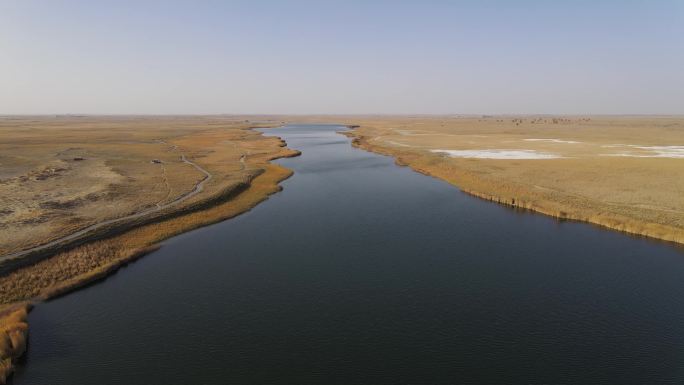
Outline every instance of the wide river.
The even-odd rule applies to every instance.
[[[451,185],[395,165],[392,159],[352,148],[349,139],[336,133],[342,126],[294,125],[265,132],[282,137],[303,156],[277,161],[296,173],[282,184],[285,189],[243,216],[172,238],[156,251],[100,283],[36,307],[30,315],[30,348],[13,379],[13,384],[147,384],[420,384],[480,383],[485,384],[655,384],[684,382],[684,253],[673,245],[630,236],[581,223],[559,221],[545,216],[515,210],[468,196]]]

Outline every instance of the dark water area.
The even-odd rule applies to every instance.
[[[336,126],[305,125],[266,131],[287,140],[289,147],[303,151],[302,157],[277,161],[296,173],[282,184],[285,189],[243,216],[170,239],[157,251],[98,284],[38,306],[30,315],[30,351],[12,380],[14,384],[326,384],[647,384],[684,383],[684,253],[673,245],[512,209],[468,196],[448,184],[395,165],[392,159],[353,148]]]

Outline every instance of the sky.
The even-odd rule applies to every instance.
[[[561,0],[400,1],[323,1],[120,1],[0,0],[0,114],[684,114],[684,0]]]

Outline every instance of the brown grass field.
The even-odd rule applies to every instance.
[[[585,221],[622,231],[684,244],[684,117],[607,117],[492,116],[488,117],[420,117],[358,117],[344,121],[359,126],[351,133],[358,147],[395,157],[399,163],[454,184],[464,191],[489,200],[528,209],[561,218]]]
[[[19,357],[25,352],[27,345],[28,326],[27,321],[27,313],[30,307],[28,304],[18,304],[10,308],[5,309],[0,315],[0,383],[5,383],[7,377],[12,371],[14,360]]]
[[[215,176],[207,183],[202,193],[181,203],[187,206],[242,180],[259,168],[252,165],[263,153],[278,152],[280,144],[277,140],[264,138],[256,132],[244,128],[261,125],[234,117],[94,117],[16,118],[0,118],[0,256],[55,239],[92,224],[166,205],[188,192],[206,176],[181,159],[182,154]]]

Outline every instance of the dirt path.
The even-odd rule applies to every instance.
[[[0,263],[13,259],[19,258],[31,253],[43,250],[80,237],[92,231],[108,225],[142,217],[152,213],[158,212],[176,205],[202,192],[205,183],[212,179],[213,175],[195,163],[187,159],[184,154],[180,156],[181,161],[190,165],[205,176],[194,186],[193,190],[180,196],[174,200],[165,204],[155,206],[151,208],[123,217],[108,220],[91,225],[71,234],[54,240],[44,244],[16,252],[4,255],[0,257]]]
[[[170,184],[169,186],[168,179],[166,169],[164,163],[161,163],[162,177],[163,183],[165,186],[167,192],[166,196],[159,201],[155,204],[158,207],[162,206],[162,202],[163,202],[167,201],[171,195],[172,190]]]

